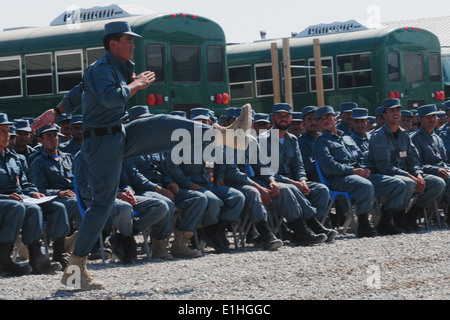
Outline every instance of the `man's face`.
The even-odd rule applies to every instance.
[[[297,137],[301,136],[300,135],[303,131],[303,122],[301,121],[292,121],[291,126],[290,124],[289,132],[293,134]]]
[[[362,136],[364,136],[367,131],[368,120],[366,119],[353,119],[352,122],[353,131],[358,134]]]
[[[336,126],[336,119],[334,115],[334,114],[329,113],[321,116],[317,119],[317,123],[319,127],[322,131],[334,131]]]
[[[341,115],[342,122],[348,127],[351,128],[352,126],[352,112],[342,112]]]
[[[0,125],[0,150],[4,150],[3,149],[8,147],[10,135],[9,130],[9,125]]]
[[[125,62],[131,60],[133,55],[133,51],[135,47],[135,46],[133,41],[134,37],[130,35],[123,35],[120,39],[119,41],[111,40],[110,43],[110,52],[117,57],[120,61]]]
[[[69,119],[67,119],[62,121],[58,124],[60,127],[61,133],[64,135],[70,135],[71,133],[71,120]]]
[[[263,121],[257,121],[259,122],[254,122],[253,127],[257,134],[261,134],[266,131],[270,128],[270,123]]]
[[[383,113],[386,123],[393,125],[399,125],[401,118],[401,107],[397,107],[395,108],[387,109],[384,114]]]
[[[425,130],[430,131],[434,129],[437,123],[437,116],[435,115],[426,115],[428,116],[419,117],[419,120],[422,126]]]
[[[402,116],[400,126],[407,131],[409,131],[412,127],[412,117],[406,116]]]
[[[277,112],[273,114],[274,126],[275,129],[278,129],[283,131],[288,130],[292,122],[292,114],[291,114],[288,112]]]
[[[82,141],[83,139],[83,127],[81,123],[77,123],[73,125],[72,124],[71,129],[72,136],[75,140],[76,141]]]
[[[24,147],[28,145],[30,140],[31,134],[30,132],[22,131],[23,130],[19,130],[15,132],[17,133],[16,141],[16,145],[20,147]]]
[[[48,131],[50,132],[45,132],[40,136],[39,140],[40,142],[43,146],[45,151],[54,151],[57,149],[59,142],[59,138],[56,131]]]
[[[311,113],[306,114],[303,118],[304,127],[306,132],[312,135],[316,135],[319,130],[316,119],[315,120],[314,112],[309,112]]]

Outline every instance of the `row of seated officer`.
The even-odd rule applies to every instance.
[[[225,236],[226,227],[247,215],[259,233],[248,239],[249,242],[261,241],[265,250],[275,250],[284,244],[276,238],[268,224],[268,211],[280,216],[288,222],[284,237],[296,245],[311,245],[333,240],[337,232],[322,225],[319,221],[324,216],[329,200],[328,189],[319,182],[314,163],[316,159],[334,188],[351,192],[355,197],[359,237],[371,237],[377,235],[369,220],[374,192],[385,197],[382,219],[377,230],[380,234],[395,234],[416,229],[417,214],[441,195],[445,187],[443,180],[432,175],[422,175],[423,166],[414,145],[398,130],[389,129],[393,133],[380,144],[385,152],[375,149],[371,154],[368,149],[365,157],[355,137],[358,131],[356,121],[365,120],[365,110],[352,104],[351,110],[353,127],[352,139],[336,129],[335,111],[330,107],[307,107],[302,110],[302,118],[306,130],[299,138],[288,132],[293,120],[292,105],[278,104],[273,107],[272,119],[260,114],[255,115],[254,129],[262,123],[259,136],[247,138],[257,149],[249,149],[240,161],[223,165],[211,162],[175,165],[170,154],[150,155],[124,162],[121,183],[116,207],[110,218],[118,232],[110,238],[114,252],[123,263],[133,263],[136,257],[134,235],[147,228],[152,228],[152,257],[170,259],[174,257],[192,258],[201,256],[201,252],[187,246],[195,231],[199,229],[202,239],[219,253],[229,252],[229,244]],[[23,177],[28,177],[46,195],[55,194],[65,210],[60,214],[66,222],[64,236],[76,234],[76,229],[81,220],[74,198],[72,172],[78,177],[77,183],[84,197],[89,201],[89,185],[82,170],[83,156],[78,151],[82,141],[82,120],[80,116],[70,118],[72,134],[65,134],[67,142],[59,144],[60,131],[59,127],[44,127],[37,133],[40,143],[27,157],[14,152],[23,168]],[[260,141],[268,145],[275,140],[279,140],[279,171],[263,175],[261,168],[269,169],[259,161],[249,166],[250,155],[248,151],[258,149]],[[386,154],[386,139],[399,139],[399,132],[406,145],[389,151],[400,162],[393,165],[400,167],[392,172],[379,169],[381,162],[385,166],[391,155],[379,160],[372,155]],[[390,113],[401,108],[399,101],[393,100],[382,101],[383,117],[389,120],[383,128],[391,128],[388,124],[398,121],[398,116],[389,117]],[[170,254],[165,247],[165,239],[169,233],[176,208],[182,209],[182,220],[178,223]],[[191,119],[204,122],[215,121],[214,115],[209,109],[199,108],[191,110]],[[11,274],[26,274],[30,270],[17,269],[16,264],[5,258],[0,269]],[[144,105],[130,109],[130,121],[151,115]],[[413,194],[421,194],[414,208],[407,213],[405,210]],[[230,124],[235,117],[231,110],[222,120]],[[64,250],[58,249],[56,257],[65,265]],[[133,218],[133,209],[141,212],[143,217],[136,222]],[[419,111],[420,119],[431,115],[423,107]],[[382,140],[382,129],[370,133]],[[60,150],[68,145],[72,146],[72,154]],[[54,243],[54,248],[61,248],[60,241],[61,236]],[[8,240],[8,257],[14,240]],[[10,125],[5,114],[4,124]],[[175,111],[173,115],[186,116]],[[48,268],[53,272],[58,267]],[[106,236],[110,233],[106,227]]]

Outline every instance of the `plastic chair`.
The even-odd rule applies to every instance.
[[[349,213],[343,227],[343,234],[346,234],[347,230],[351,223],[355,236],[357,233],[357,228],[354,216],[354,211],[352,203],[352,199],[354,198],[353,194],[346,192],[333,190],[331,189],[329,180],[324,176],[322,171],[317,161],[315,163],[316,167],[321,183],[325,185],[329,190],[331,200],[326,210],[321,222],[323,224],[325,223],[328,217],[335,202],[337,197],[345,197],[349,209]]]

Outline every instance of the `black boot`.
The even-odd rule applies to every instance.
[[[203,228],[202,237],[205,242],[216,250],[217,253],[228,253],[229,249],[224,245],[223,240],[220,234],[219,229],[221,229],[221,222],[218,223],[214,225],[207,226]]]
[[[414,233],[415,231],[410,225],[407,220],[407,217],[405,212],[403,211],[397,211],[399,212],[395,212],[393,216],[394,223],[399,229],[403,229],[405,233]]]
[[[137,262],[137,244],[134,236],[126,236],[125,239],[125,264],[136,264]]]
[[[262,238],[260,234],[258,232],[254,225],[251,225],[251,226],[248,233],[247,234],[245,242],[249,244],[257,244],[262,243]]]
[[[373,237],[377,236],[377,234],[372,225],[369,219],[368,214],[360,214],[362,215],[358,215],[358,237],[360,238],[369,237]]]
[[[28,245],[29,253],[30,265],[32,269],[32,274],[52,274],[57,271],[61,270],[63,268],[59,262],[50,262],[46,255],[42,254],[41,249],[41,244],[39,240],[37,240],[32,243]]]
[[[328,237],[327,238],[326,242],[332,242],[337,235],[338,233],[337,231],[332,229],[328,229],[319,222],[315,216],[313,217],[307,221],[307,224],[315,234],[324,234]]]
[[[316,234],[306,225],[305,221],[301,218],[297,218],[287,224],[294,232],[295,237],[293,241],[294,244],[304,246],[318,244],[325,242],[327,238],[326,234]]]
[[[406,220],[410,227],[416,232],[418,232],[420,229],[417,221],[422,210],[423,211],[425,209],[421,208],[416,205],[414,205],[406,214]]]
[[[275,237],[275,236],[269,226],[267,221],[263,220],[264,221],[259,221],[255,226],[261,236],[262,241],[264,250],[272,251],[277,249],[282,246],[283,246],[283,242]]]
[[[0,275],[5,276],[19,276],[31,274],[32,268],[28,265],[21,265],[16,263],[12,261],[11,257],[11,253],[13,248],[13,244],[9,244],[0,243]]]
[[[393,216],[394,212],[390,210],[382,210],[382,215],[380,219],[379,223],[377,227],[377,230],[380,235],[393,235],[398,234],[403,232],[403,230],[402,229],[398,229],[394,224],[393,220]]]
[[[120,233],[116,233],[109,238],[109,241],[111,245],[112,253],[119,261],[119,263],[124,264],[125,264],[126,253],[126,241],[125,237],[121,234]]]
[[[52,261],[55,262],[59,262],[61,265],[63,270],[65,269],[68,263],[68,256],[66,252],[65,251],[65,239],[64,237],[60,239],[58,239],[53,241],[53,256]]]

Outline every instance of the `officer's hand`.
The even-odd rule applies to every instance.
[[[74,197],[76,197],[75,193],[71,190],[62,190],[58,192],[58,196],[59,198],[68,199]]]
[[[37,199],[39,199],[45,197],[45,195],[41,193],[34,193],[30,196]]]
[[[439,168],[438,171],[438,176],[444,179],[448,178],[449,176],[449,171],[447,169],[443,168]]]
[[[356,175],[360,176],[364,178],[366,178],[367,172],[366,174],[366,169],[359,168],[355,168],[354,170],[353,168],[353,174]]]
[[[302,180],[302,181],[296,183],[297,188],[301,191],[303,195],[307,196],[309,195],[311,191],[308,186],[306,180]]]
[[[134,78],[134,82],[136,82],[138,89],[141,90],[146,88],[152,84],[156,79],[156,76],[154,72],[148,71],[146,71],[138,75]]]
[[[196,191],[200,191],[203,187],[197,184],[193,184],[190,188],[191,190]]]
[[[8,199],[17,201],[22,202],[23,202],[23,198],[18,194],[16,193],[12,193],[14,194],[10,194],[8,197]]]
[[[168,185],[167,183],[167,188],[175,195],[177,195],[179,192],[179,187],[177,183],[169,183]]]
[[[155,187],[155,191],[164,196],[168,198],[172,201],[174,201],[175,196],[174,195],[170,190],[163,188],[159,186],[156,189]]]
[[[55,109],[50,109],[46,111],[43,114],[36,118],[32,124],[31,125],[31,129],[33,130],[37,130],[42,127],[43,127],[48,124],[53,124],[57,121],[58,116],[54,110]]]
[[[280,190],[278,185],[276,181],[272,180],[269,185],[270,187],[270,192],[273,198],[274,197],[278,197],[280,194]]]

